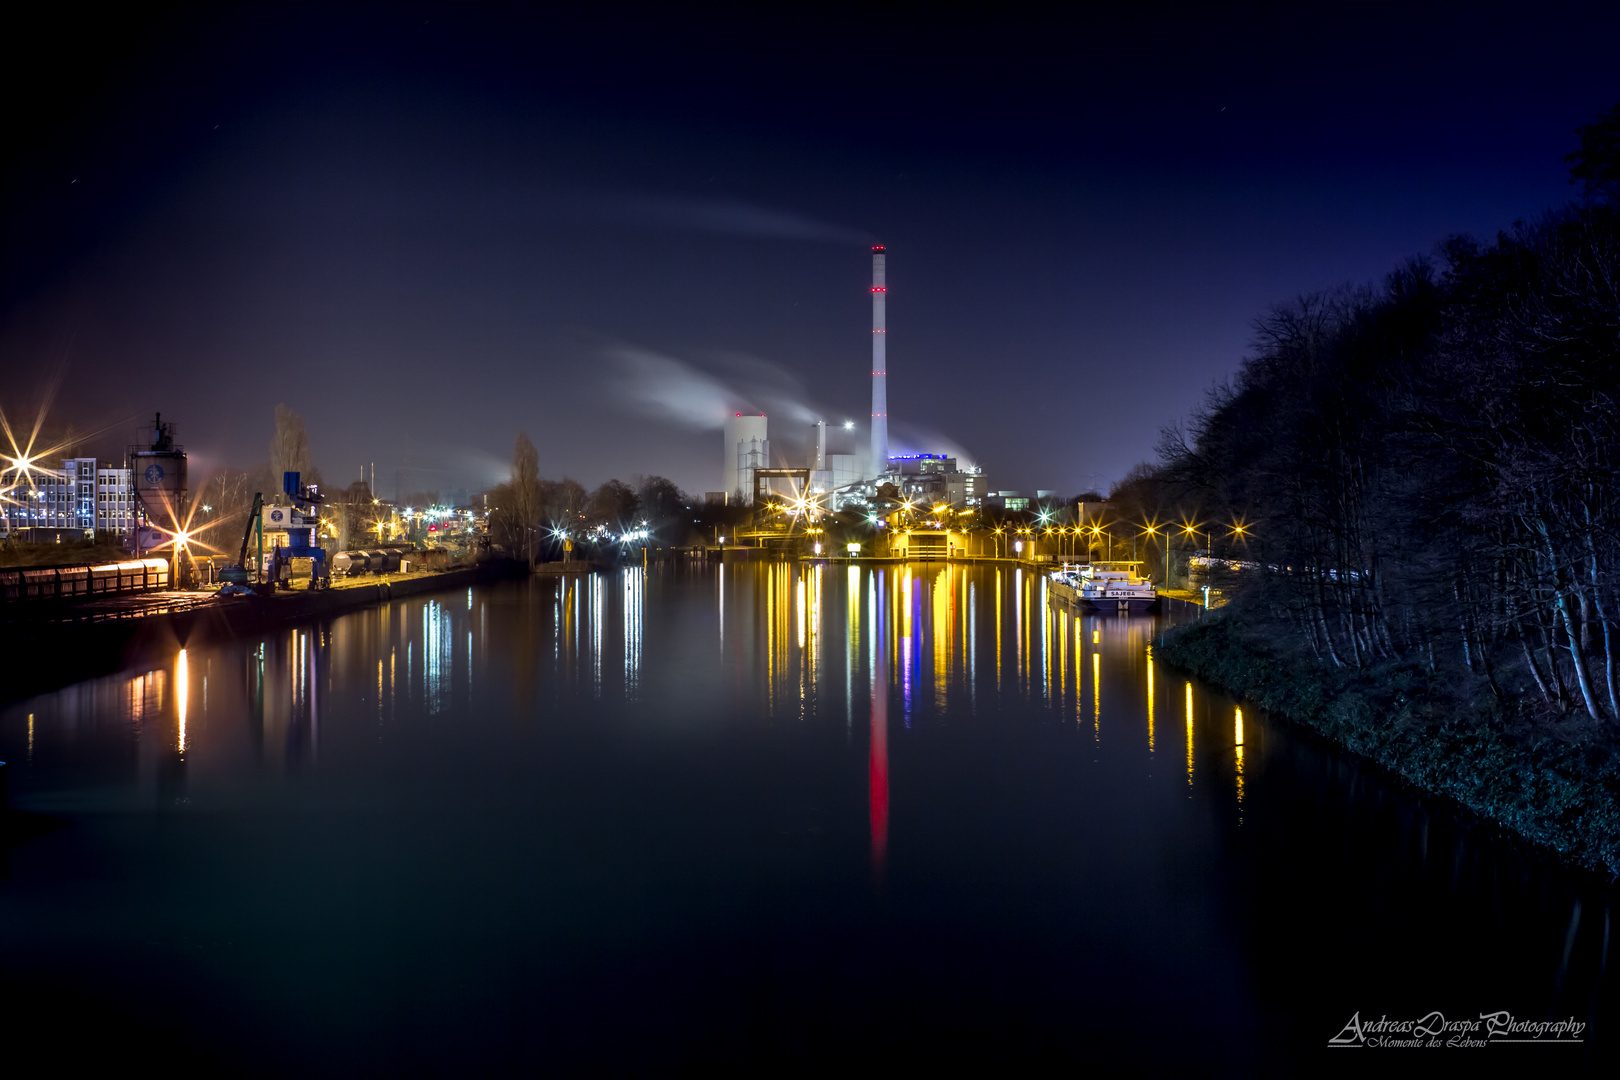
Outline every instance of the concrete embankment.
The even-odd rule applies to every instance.
[[[271,597],[220,599],[187,610],[105,621],[43,618],[31,621],[24,618],[0,626],[0,644],[6,655],[6,678],[0,681],[0,701],[11,701],[85,679],[167,659],[178,649],[262,633],[282,627],[327,618],[406,597],[468,587],[481,582],[527,574],[527,566],[521,562],[491,561],[472,567],[318,591],[281,592]]]
[[[1620,748],[1611,734],[1577,720],[1549,721],[1503,716],[1489,698],[1460,696],[1456,685],[1415,663],[1391,663],[1368,669],[1334,668],[1304,655],[1281,652],[1240,617],[1219,613],[1169,630],[1154,644],[1155,659],[1184,670],[1283,721],[1301,726],[1339,747],[1369,759],[1420,792],[1442,798],[1574,864],[1612,877],[1620,874],[1620,793],[1613,780],[1620,771]]]

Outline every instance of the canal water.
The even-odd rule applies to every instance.
[[[216,1072],[345,1076],[744,1070],[820,1073],[864,1064],[1094,1067],[1150,1074],[1290,1074],[1414,1053],[1438,1065],[1592,1068],[1614,1060],[1611,890],[1566,871],[1155,661],[1151,617],[1071,617],[1048,608],[1038,574],[985,567],[751,563],[503,583],[403,601],[248,641],[175,651],[167,663],[17,702],[0,711],[0,756],[9,762],[14,834],[0,893],[0,978],[11,1041],[60,1064],[151,1062]],[[1584,1024],[1576,1041],[1406,1048],[1369,1046],[1371,1022],[1500,1015]]]

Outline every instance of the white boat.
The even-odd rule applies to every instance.
[[[1065,567],[1051,574],[1053,598],[1066,606],[1089,611],[1142,613],[1152,610],[1157,600],[1157,590],[1151,582],[1138,576],[1136,568],[1141,565],[1139,561],[1101,561]]]

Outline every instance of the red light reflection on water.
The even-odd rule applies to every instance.
[[[881,624],[874,628],[878,645],[871,669],[871,687],[869,773],[869,796],[874,876],[881,882],[886,859],[889,801],[887,746],[887,706],[888,696],[887,645]],[[880,605],[878,619],[882,619]]]
[[[870,814],[874,873],[881,877],[885,862],[889,803],[886,737],[886,687],[874,684],[873,691],[869,771]]]

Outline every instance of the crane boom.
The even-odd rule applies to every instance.
[[[248,546],[254,528],[258,521],[263,508],[262,493],[256,491],[241,544],[237,566],[245,569],[245,563]]]

